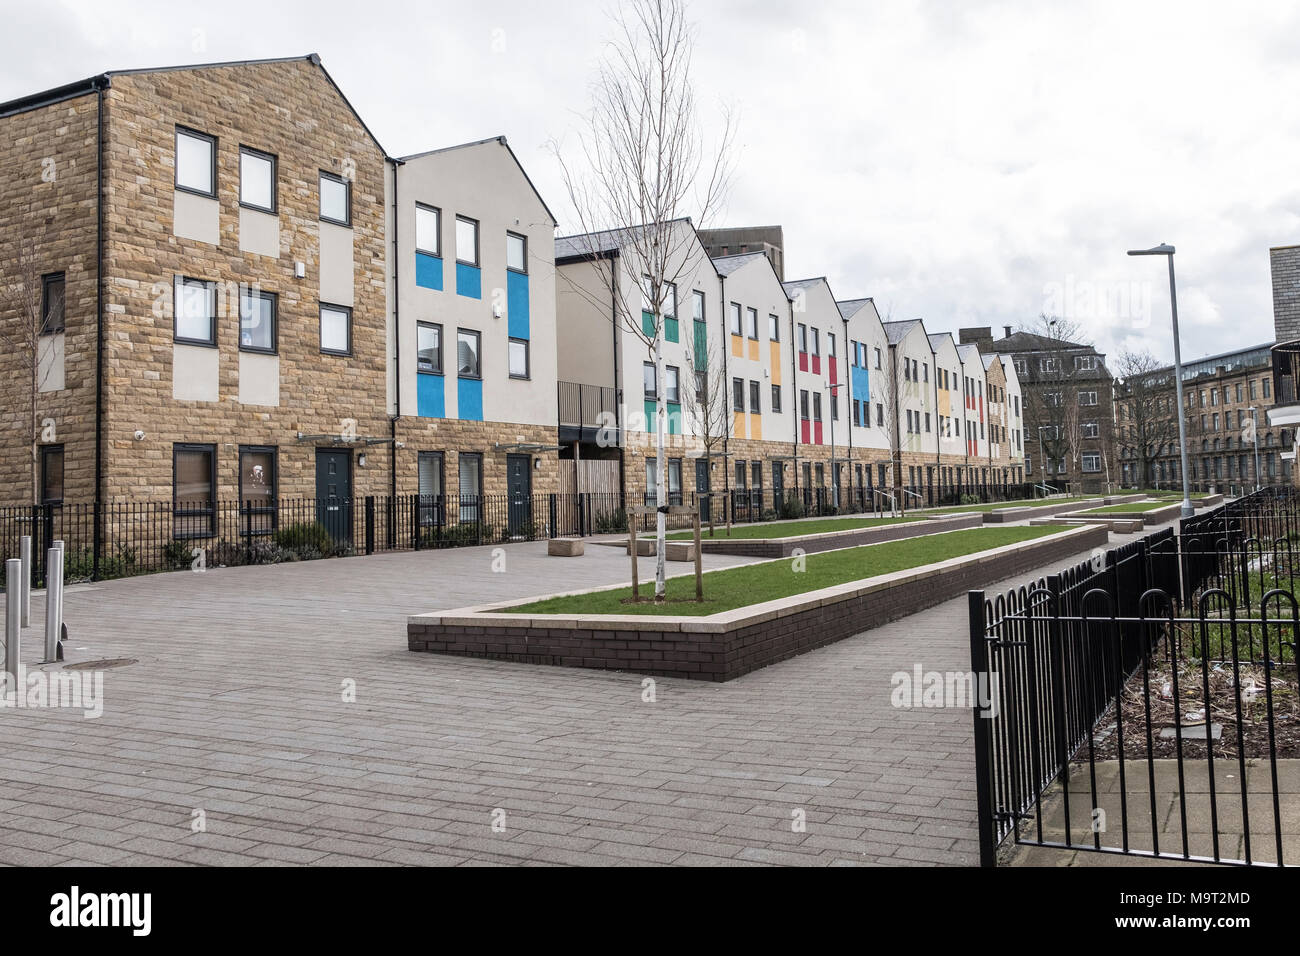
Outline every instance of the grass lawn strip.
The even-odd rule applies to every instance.
[[[716,526],[716,533],[711,537],[706,526],[701,527],[701,540],[774,539],[861,529],[903,523],[923,521],[926,517],[909,515],[901,518],[874,518],[852,517],[826,518],[738,525],[734,525],[730,535],[726,534],[725,525]],[[693,531],[669,532],[667,540],[693,540]],[[642,535],[652,539],[654,535]]]
[[[1136,502],[1114,505],[1092,509],[1079,513],[1091,515],[1120,514],[1138,514],[1169,507],[1177,502],[1165,501],[1156,501]]]
[[[804,571],[795,572],[795,559],[783,558],[704,574],[705,602],[695,603],[693,574],[668,579],[666,603],[622,603],[632,595],[630,586],[545,599],[505,609],[497,608],[497,613],[704,616],[904,570],[1060,533],[1060,527],[1005,526],[965,529],[802,556]],[[653,577],[642,585],[642,594],[653,593]]]
[[[1082,496],[1039,499],[1031,499],[962,506],[954,506],[931,509],[924,509],[924,513],[929,515],[954,513],[985,512],[1007,508],[1031,508],[1074,503],[1084,501],[1096,500],[1104,496],[1099,494]]]

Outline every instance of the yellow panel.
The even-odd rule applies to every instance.
[[[735,412],[733,416],[733,437],[740,438],[746,438],[746,433],[745,425],[746,419],[746,414],[741,412]]]
[[[771,383],[778,386],[782,384],[781,377],[781,371],[782,367],[780,342],[770,342],[770,363]]]
[[[749,340],[748,345],[748,357],[754,361],[759,361],[759,344],[757,340]]]
[[[749,413],[749,429],[750,431],[749,438],[753,440],[762,440],[761,414]]]
[[[743,337],[732,334],[731,337],[731,351],[733,356],[739,358],[743,357]]]

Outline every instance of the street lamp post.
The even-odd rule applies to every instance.
[[[1254,405],[1247,407],[1252,417],[1252,433],[1254,444],[1254,465],[1255,491],[1259,491],[1261,487],[1260,477],[1261,478],[1260,470],[1257,419],[1257,409]]]
[[[1129,250],[1127,255],[1134,256],[1163,255],[1167,257],[1169,275],[1176,388],[1176,399],[1180,410],[1184,408],[1183,380],[1181,363],[1174,263],[1175,247],[1166,243],[1146,250]],[[1192,517],[1194,513],[1190,499],[1188,472],[1188,454],[1184,419],[1181,413],[1178,418],[1183,494],[1181,517],[1185,519]]]

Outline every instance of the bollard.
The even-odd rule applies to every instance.
[[[64,574],[66,562],[65,544],[63,539],[57,539],[52,542],[54,548],[60,552],[59,566],[60,564],[60,580],[58,610],[58,618],[61,623],[63,620],[63,590]],[[62,654],[60,653],[59,659],[62,660]]]
[[[59,644],[62,628],[62,612],[64,552],[55,546],[47,551],[46,591],[47,603],[45,622],[45,662],[50,663],[61,659]]]
[[[6,581],[7,585],[5,627],[5,673],[12,675],[12,680],[16,682],[20,663],[21,601],[15,586],[22,572],[22,563],[20,559],[12,558],[6,561]]]
[[[20,558],[22,569],[20,588],[18,595],[21,612],[21,627],[30,627],[30,606],[32,563],[32,538],[29,534],[20,538]]]

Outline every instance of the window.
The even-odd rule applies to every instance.
[[[508,346],[509,377],[517,379],[530,379],[529,350],[529,341],[524,339],[510,338]]]
[[[415,216],[416,234],[416,248],[418,252],[422,252],[436,257],[441,257],[441,213],[439,209],[417,203]]]
[[[657,458],[653,457],[647,457],[645,462],[646,468],[646,485],[645,502],[648,504],[657,498],[658,479],[657,464]]]
[[[352,308],[321,303],[320,308],[320,349],[323,354],[351,355],[351,330]]]
[[[807,326],[801,323],[797,328],[797,347],[799,352],[803,353],[807,352]]]
[[[703,292],[697,290],[692,292],[693,319],[697,322],[703,322],[706,320],[705,309],[705,297]]]
[[[822,396],[820,392],[814,392],[812,396],[813,402],[813,420],[816,422],[822,422]]]
[[[444,511],[444,456],[442,452],[432,451],[419,451],[417,457],[417,492],[419,496],[418,511],[418,519],[421,527],[445,524]]]
[[[880,348],[874,348],[875,364],[875,368],[879,371],[882,367],[882,352]]]
[[[820,356],[820,339],[819,330],[815,328],[810,329],[811,337],[811,354],[815,356]]]
[[[178,444],[174,445],[174,478],[173,535],[177,538],[207,537],[214,533],[216,485],[215,460],[215,446],[210,444]]]
[[[480,519],[480,499],[482,492],[482,455],[477,453],[470,454],[460,453],[458,457],[459,522],[464,523],[477,523]]]
[[[756,381],[750,381],[749,388],[750,412],[756,414],[761,413],[760,388],[760,383]]]
[[[177,127],[175,141],[175,187],[181,190],[215,198],[216,194],[216,138],[194,130]]]
[[[174,338],[175,342],[212,346],[216,345],[215,331],[216,293],[215,283],[177,276],[174,285]]]
[[[654,364],[646,361],[643,365],[643,394],[646,401],[656,401],[658,397],[657,379],[656,369]]]
[[[40,335],[62,332],[65,328],[66,282],[64,272],[46,274],[42,278],[41,322]]]
[[[707,383],[707,373],[703,370],[696,370],[694,374],[696,402],[701,409],[707,408],[708,404]]]
[[[680,403],[680,383],[679,385],[680,374],[678,366],[665,366],[665,402],[675,404]]]
[[[468,378],[481,378],[481,354],[480,350],[481,340],[480,333],[472,330],[459,329],[457,333],[457,360],[458,376]]]
[[[1270,398],[1271,384],[1269,379],[1266,378],[1261,380],[1263,398]]]
[[[274,293],[262,292],[254,287],[242,286],[240,290],[240,336],[239,345],[241,350],[274,353],[277,347],[276,317],[277,313],[277,298]]]
[[[64,445],[41,445],[40,452],[40,473],[41,477],[40,504],[61,504],[64,497]]]
[[[1254,401],[1257,397],[1257,384],[1256,380],[1250,380],[1249,385],[1249,398]]]
[[[1085,473],[1096,473],[1101,471],[1100,454],[1090,454],[1086,453],[1081,456],[1081,470]]]
[[[924,363],[922,366],[922,382],[928,382],[928,363]]]
[[[774,413],[780,413],[782,410],[781,387],[778,385],[771,385],[771,411]]]
[[[527,273],[527,238],[521,235],[508,232],[506,241],[507,253],[506,261],[507,269],[519,273]]]
[[[1093,406],[1097,405],[1097,392],[1093,391],[1081,391],[1079,394],[1079,402],[1080,406]]]
[[[746,313],[747,337],[756,341],[759,337],[758,328],[758,314],[756,309],[747,307]]]
[[[342,177],[321,170],[319,174],[320,220],[346,226],[351,226],[351,183]]]
[[[736,489],[741,491],[746,490],[748,470],[745,461],[737,461],[735,464],[735,481]]]
[[[884,427],[883,414],[883,404],[878,403],[876,407],[877,411],[877,419],[876,421],[877,427]]]
[[[744,412],[745,389],[744,380],[739,378],[733,378],[733,411]]]
[[[1095,422],[1086,422],[1081,424],[1080,429],[1081,438],[1099,438],[1099,425]]]
[[[239,499],[241,534],[266,535],[275,530],[277,513],[276,501],[277,451],[274,447],[256,446],[241,446],[239,456]]]
[[[464,264],[477,267],[479,263],[479,223],[475,220],[457,215],[456,222],[456,244],[457,262]]]
[[[810,415],[809,400],[809,392],[806,390],[800,390],[800,418],[805,421],[809,419]]]
[[[441,337],[442,333],[441,325],[417,321],[417,371],[443,374],[443,358]]]
[[[678,458],[671,458],[667,460],[668,472],[668,503],[674,505],[680,505],[682,501],[682,460]]]
[[[677,315],[677,288],[675,283],[667,282],[665,284],[664,307],[663,313],[666,319],[676,319]]]
[[[240,146],[240,205],[275,214],[277,207],[276,170],[276,159],[273,155],[249,148]]]
[[[780,342],[779,321],[778,316],[774,314],[769,314],[768,320],[769,330],[769,341]]]
[[[737,303],[733,302],[729,304],[729,322],[730,334],[738,336],[743,334],[741,314],[741,306]]]
[[[928,433],[931,431],[931,418],[929,412],[925,412],[924,414],[925,432]]]

